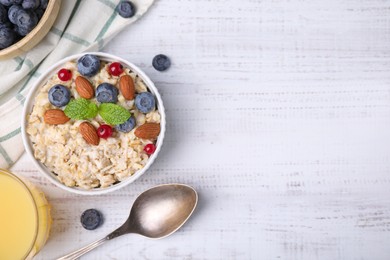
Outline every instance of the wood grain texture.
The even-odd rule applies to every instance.
[[[52,259],[101,237],[123,222],[136,195],[148,188],[161,183],[180,182],[192,185],[200,192],[199,207],[188,223],[177,233],[165,239],[156,241],[130,235],[108,243],[82,259],[350,259],[390,259],[390,123],[390,2],[383,0],[299,0],[248,1],[228,0],[172,0],[157,2],[148,14],[113,40],[105,49],[138,65],[154,80],[162,95],[167,114],[167,129],[165,142],[159,157],[148,173],[126,188],[108,195],[93,197],[77,196],[60,191],[43,179],[25,156],[14,166],[13,171],[30,178],[46,192],[53,206],[54,225],[50,241],[36,259]],[[84,231],[79,223],[80,212],[91,207],[99,208],[105,215],[105,224],[96,231]],[[151,67],[151,60],[158,52],[170,55],[173,64],[169,71],[160,74]]]

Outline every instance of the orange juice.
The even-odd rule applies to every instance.
[[[0,169],[0,259],[31,259],[41,248],[45,243],[48,237],[51,223],[50,212],[50,208],[43,193],[27,182],[22,180],[9,172]]]

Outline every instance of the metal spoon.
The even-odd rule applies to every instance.
[[[130,233],[134,233],[142,235],[146,237],[155,239],[165,237],[170,235],[176,231],[186,222],[193,212],[197,204],[198,198],[197,192],[191,187],[183,184],[164,184],[152,188],[144,192],[138,196],[133,205],[128,218],[124,224],[114,231],[103,238],[58,259],[59,260],[67,260],[76,259],[95,248],[108,241],[122,235]]]

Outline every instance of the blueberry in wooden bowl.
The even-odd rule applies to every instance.
[[[61,0],[0,0],[0,60],[8,59],[24,53],[28,51],[40,42],[44,38],[51,28],[57,18],[61,4]]]

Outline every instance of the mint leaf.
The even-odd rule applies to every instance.
[[[99,114],[106,123],[110,125],[117,125],[121,124],[125,122],[130,118],[131,114],[129,111],[121,106],[111,103],[104,103],[99,106]]]
[[[88,110],[86,111],[88,111],[87,118],[92,118],[96,117],[96,116],[98,113],[98,107],[95,103],[91,102],[90,102],[88,106]]]
[[[81,120],[87,119],[89,118],[93,118],[97,115],[98,111],[98,108],[96,104],[86,99],[82,98],[78,99],[74,99],[69,102],[64,111],[65,115],[72,119]]]

